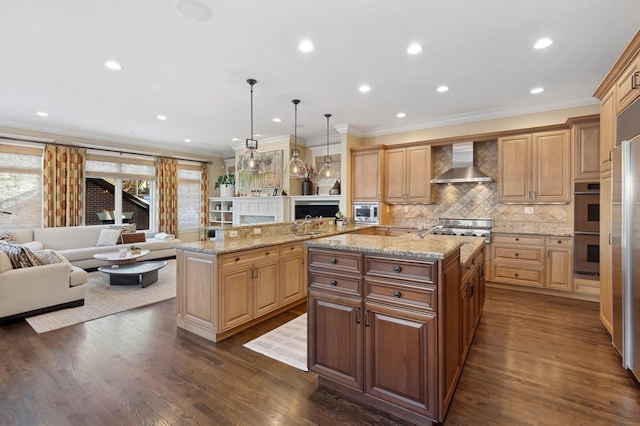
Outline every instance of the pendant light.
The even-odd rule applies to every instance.
[[[329,119],[331,116],[331,114],[325,114],[327,121],[327,147],[326,156],[324,156],[324,164],[320,169],[318,173],[318,182],[325,183],[333,183],[337,178],[338,174],[332,164],[331,156],[329,154]]]
[[[238,173],[260,174],[265,172],[263,157],[257,150],[258,148],[258,141],[254,139],[253,126],[253,86],[258,82],[254,79],[248,79],[247,82],[251,88],[251,130],[250,137],[246,139],[246,146],[247,150],[240,156],[237,166]]]
[[[305,163],[300,159],[300,152],[297,148],[297,107],[300,102],[297,98],[291,101],[293,102],[295,111],[294,116],[294,149],[291,150],[291,158],[286,167],[285,172],[285,176],[292,178],[305,178],[307,171]]]

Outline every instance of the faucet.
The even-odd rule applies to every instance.
[[[311,223],[312,218],[310,215],[306,215],[303,222],[301,218],[295,221],[295,231],[296,233],[306,231],[307,229],[307,225]],[[302,230],[300,229],[302,226]]]
[[[439,229],[443,229],[444,226],[441,224],[439,224],[432,227],[427,230],[423,230],[423,226],[421,224],[418,228],[418,234],[419,238],[423,238],[426,236],[424,235],[432,234],[435,230]]]

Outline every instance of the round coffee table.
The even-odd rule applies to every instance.
[[[127,264],[104,266],[98,267],[98,271],[108,274],[110,277],[110,285],[139,285],[144,288],[158,281],[158,270],[167,265],[167,261],[146,261],[148,262],[131,263]]]
[[[137,259],[148,254],[151,251],[147,250],[141,250],[140,253],[133,254],[128,249],[123,257],[120,252],[109,252],[101,253],[93,255],[94,258],[107,261],[110,264],[121,264],[136,263]]]

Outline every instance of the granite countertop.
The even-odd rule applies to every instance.
[[[311,240],[304,242],[308,247],[326,249],[335,249],[396,256],[406,256],[431,260],[441,260],[460,247],[460,262],[464,263],[484,245],[484,237],[467,237],[428,235],[421,239],[415,233],[397,237],[350,234],[344,234]]]

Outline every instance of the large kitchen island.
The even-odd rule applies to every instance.
[[[481,314],[484,301],[484,239],[475,237],[448,237],[427,235],[423,240],[414,234],[396,237],[345,234],[306,241],[308,249],[308,367],[319,376],[319,385],[359,403],[380,409],[417,424],[439,423],[444,420]]]

